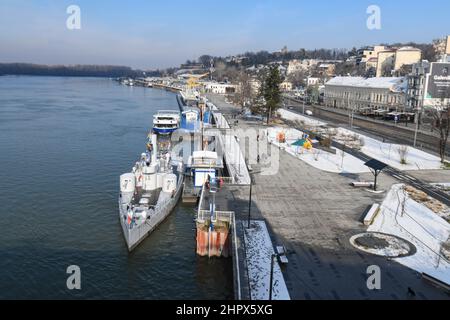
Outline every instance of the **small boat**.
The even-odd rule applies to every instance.
[[[160,111],[154,115],[153,120],[153,129],[154,133],[162,135],[167,135],[172,133],[177,130],[180,126],[180,119],[181,121],[180,113],[175,111]]]

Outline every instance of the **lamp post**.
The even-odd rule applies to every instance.
[[[424,98],[425,92],[423,92],[423,94],[421,96],[421,100],[418,100],[417,110],[416,117],[416,125],[414,137],[414,147],[418,146],[417,145],[418,132],[420,127],[420,116],[423,109],[424,103]]]
[[[303,115],[305,115],[305,107],[307,95],[305,94],[304,93],[303,104]]]
[[[414,136],[414,144],[413,144],[415,148],[417,146],[417,142],[419,127],[419,120],[420,122],[419,115],[419,109],[417,108],[415,119],[416,124]]]
[[[248,229],[250,229],[251,225],[251,214],[252,198],[252,187],[253,183],[251,180],[250,185],[249,201],[248,208]]]
[[[254,182],[254,177],[252,173],[249,173],[250,177],[250,191],[249,195],[248,212],[248,229],[250,229],[251,225],[251,216],[252,198],[252,189]]]
[[[274,260],[279,256],[276,254],[272,254],[271,257],[271,264],[270,279],[269,296],[269,301],[271,301],[273,296],[273,286],[274,268]]]
[[[238,174],[240,177],[241,173],[241,165],[240,148],[240,140],[236,135],[237,149],[238,165]]]

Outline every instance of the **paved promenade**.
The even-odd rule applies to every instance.
[[[418,273],[393,261],[359,252],[349,244],[349,237],[366,230],[359,220],[369,205],[382,202],[384,195],[377,195],[364,190],[351,188],[349,183],[355,179],[372,180],[371,174],[347,176],[320,171],[284,152],[280,153],[280,172],[273,176],[254,175],[255,181],[252,206],[253,218],[264,217],[270,227],[274,243],[286,246],[290,263],[284,269],[285,278],[292,299],[401,299],[414,298],[407,295],[408,288],[412,288],[416,293],[416,299],[450,299],[449,295],[423,281]],[[241,187],[232,192],[230,202],[243,220],[247,212],[248,190]],[[367,278],[366,269],[372,265],[379,265],[382,271],[382,291],[370,291],[366,285]],[[223,97],[209,96],[222,112],[230,116],[240,110],[225,103]],[[380,178],[380,189],[387,189],[398,181],[383,174]],[[254,126],[261,126],[254,123],[239,120],[239,127]],[[434,174],[431,178],[442,179],[442,175]],[[255,172],[260,171],[254,167]]]

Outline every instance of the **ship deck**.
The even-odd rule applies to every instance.
[[[138,207],[146,207],[150,208],[156,205],[157,202],[162,189],[159,189],[151,191],[143,190],[142,188],[138,188],[140,189],[137,189],[137,193],[134,197],[131,203],[133,206]],[[148,201],[148,205],[141,205],[140,202],[142,198],[146,198],[150,201]]]

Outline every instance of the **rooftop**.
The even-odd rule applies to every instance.
[[[402,77],[378,77],[374,78],[352,77],[335,77],[326,83],[327,86],[340,86],[363,87],[371,88],[388,89],[394,91],[405,91],[407,87],[407,83],[406,78]]]

